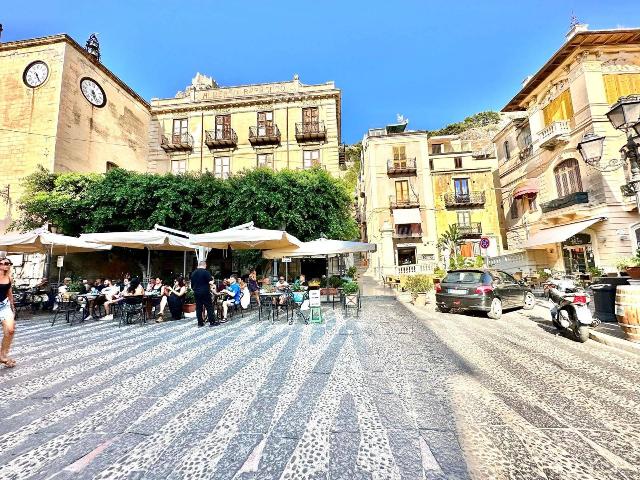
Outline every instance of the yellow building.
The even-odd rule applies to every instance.
[[[364,240],[376,244],[378,250],[369,255],[369,271],[377,278],[394,277],[416,273],[432,273],[436,265],[437,251],[437,234],[427,146],[427,132],[406,130],[406,121],[383,128],[370,129],[363,139],[360,177],[358,187],[358,208],[357,217],[361,225]]]
[[[149,114],[148,104],[102,64],[97,56],[90,54],[66,34],[47,37],[0,43],[0,168],[2,172],[0,183],[0,231],[4,231],[15,215],[15,202],[22,195],[21,180],[41,165],[52,171],[103,172],[114,166],[140,171],[147,171]]]
[[[502,250],[502,241],[500,218],[496,197],[495,172],[497,162],[493,147],[489,142],[466,140],[457,135],[429,136],[429,171],[433,182],[434,206],[436,214],[437,235],[442,235],[452,224],[457,226],[460,238],[460,253],[466,257],[498,255]],[[485,249],[480,247],[481,238],[489,238],[489,247]]]
[[[197,74],[191,85],[171,99],[151,99],[152,117],[150,131],[150,172],[210,171],[223,178],[243,170],[263,166],[276,169],[303,169],[318,165],[337,176],[341,174],[344,160],[340,146],[341,94],[332,82],[316,85],[304,85],[295,75],[292,81],[221,88],[212,78]]]
[[[638,246],[640,237],[640,219],[633,197],[625,197],[621,189],[630,179],[629,166],[605,173],[584,163],[576,147],[586,133],[594,133],[605,137],[603,160],[620,158],[620,149],[626,142],[624,134],[614,129],[605,115],[621,95],[640,94],[640,29],[624,29],[589,31],[586,25],[573,25],[562,46],[535,75],[526,79],[521,89],[504,108],[503,112],[516,112],[515,117],[494,137],[499,163],[499,176],[504,200],[503,209],[508,241],[509,254],[492,260],[493,265],[514,271],[532,272],[542,268],[573,272],[584,272],[595,265],[613,273],[618,258],[631,255]]]

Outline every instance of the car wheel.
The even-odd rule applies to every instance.
[[[499,319],[501,317],[502,313],[502,303],[500,299],[495,297],[492,301],[490,310],[487,314],[489,318],[495,319]]]
[[[532,310],[535,306],[535,299],[534,295],[530,292],[526,292],[528,293],[525,293],[523,309],[528,310]]]
[[[450,307],[442,306],[437,306],[438,310],[443,313],[448,313],[452,310],[451,309]]]

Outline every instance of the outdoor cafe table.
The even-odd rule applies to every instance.
[[[261,290],[260,295],[261,299],[264,298],[268,299],[268,318],[272,318],[274,321],[276,316],[278,316],[278,302],[274,301],[278,298],[287,293],[278,291],[270,292],[262,292]],[[262,307],[259,310],[259,317],[261,317],[262,311]]]

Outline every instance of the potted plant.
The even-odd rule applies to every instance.
[[[319,279],[315,278],[309,281],[308,282],[309,290],[315,290],[319,289],[321,285],[321,281]]]
[[[293,298],[294,302],[298,303],[302,303],[303,299],[304,290],[301,284],[297,281],[292,284],[291,289],[291,290],[293,294]]]
[[[183,307],[183,312],[186,313],[194,313],[195,311],[195,296],[194,291],[190,288],[188,288],[185,293],[185,297]]]
[[[415,303],[413,304],[423,306],[427,303],[427,296],[433,289],[433,281],[426,275],[412,275],[407,281],[407,288],[411,293]]]
[[[589,274],[591,275],[592,279],[597,277],[601,277],[604,275],[604,271],[601,267],[592,266],[587,269]]]
[[[629,257],[625,259],[621,259],[618,263],[617,266],[620,271],[625,271],[628,276],[635,280],[640,279],[640,248],[638,248],[635,256]]]
[[[338,276],[334,275],[325,280],[324,284],[324,288],[321,288],[320,295],[338,295],[338,288],[343,285],[343,280]]]
[[[69,284],[67,288],[67,292],[64,296],[63,294],[63,299],[67,300],[71,299],[75,299],[81,290],[82,285],[81,282],[77,281]]]
[[[439,267],[437,267],[434,271],[434,275],[433,282],[434,284],[439,283],[443,280],[446,275],[447,272],[443,269]]]
[[[357,306],[358,298],[359,286],[357,282],[353,281],[345,282],[342,287],[345,298],[345,305],[350,306]]]
[[[354,266],[352,266],[347,269],[347,276],[354,280],[354,281],[357,280],[357,268]]]

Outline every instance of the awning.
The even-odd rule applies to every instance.
[[[413,208],[409,209],[394,209],[393,214],[394,224],[398,225],[401,224],[420,224],[421,222],[420,210],[417,208]]]
[[[522,248],[529,249],[543,249],[547,245],[559,243],[564,241],[594,224],[601,221],[606,220],[605,216],[596,218],[585,220],[563,225],[545,228],[532,235],[524,244]]]
[[[528,179],[518,184],[515,188],[513,192],[513,198],[518,198],[530,194],[537,194],[539,190],[538,182],[537,179],[533,178],[532,179]]]

